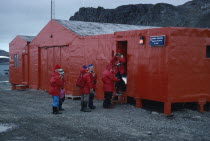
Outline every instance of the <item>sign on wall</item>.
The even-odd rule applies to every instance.
[[[160,46],[165,46],[165,37],[167,36],[164,35],[160,35],[162,36],[151,36],[150,39],[150,45],[151,47]]]

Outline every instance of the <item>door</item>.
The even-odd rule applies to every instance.
[[[40,55],[39,53],[40,57],[38,58],[40,59],[39,63],[40,61],[40,65],[39,69],[40,67],[39,76],[40,76],[39,79],[39,88],[42,90],[47,90],[48,88],[49,81],[48,78],[49,80],[47,69],[48,71],[48,64],[47,60],[48,56],[48,50],[45,48],[39,48],[40,52],[39,50]]]
[[[39,88],[46,91],[49,89],[50,79],[52,74],[54,70],[54,67],[56,64],[61,65],[61,47],[49,47],[45,48],[39,48],[40,51],[38,52],[40,53],[39,56],[40,62],[39,60],[40,67],[39,76]]]

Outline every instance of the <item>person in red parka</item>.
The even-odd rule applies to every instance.
[[[88,70],[91,75],[91,84],[93,88],[94,93],[90,93],[89,99],[88,106],[90,109],[95,109],[96,107],[95,105],[94,107],[93,100],[95,96],[95,92],[97,80],[97,75],[94,70],[94,66],[91,64],[88,65]]]
[[[108,64],[106,67],[106,68],[102,75],[102,79],[104,86],[103,84],[104,94],[104,98],[103,107],[106,108],[111,108],[112,104],[111,106],[111,99],[113,94],[114,88],[115,90],[114,85],[114,83],[118,81],[119,81],[119,79],[115,77],[114,73],[113,72],[112,64]]]
[[[85,66],[82,67],[86,68],[86,73],[82,75],[82,81],[84,81],[84,83],[82,87],[81,88],[81,104],[82,108],[81,106],[81,111],[86,112],[91,112],[91,111],[88,107],[89,97],[90,93],[94,93],[93,88],[93,86],[91,82],[92,82],[91,75],[91,73],[89,72],[87,67]]]
[[[126,70],[125,63],[126,65],[126,60],[122,54],[122,52],[119,48],[116,52],[116,53],[113,58],[112,58],[110,62],[111,62],[112,66],[113,66],[115,75],[120,81],[119,81],[115,83],[116,92],[119,96],[121,94],[120,91],[126,91],[126,85],[123,79],[122,78],[122,77],[126,77]]]
[[[58,109],[59,105],[59,101],[60,91],[62,86],[62,82],[60,77],[61,77],[59,73],[58,74],[58,69],[62,68],[58,65],[57,64],[54,68],[54,70],[50,80],[49,94],[52,95],[53,102],[52,103],[53,114],[60,114]]]

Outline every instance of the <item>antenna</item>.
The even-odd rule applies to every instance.
[[[51,0],[51,19],[55,19],[55,0]]]

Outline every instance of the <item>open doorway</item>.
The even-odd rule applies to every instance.
[[[118,65],[119,71],[116,75],[117,78],[121,80],[122,81],[117,82],[115,86],[116,88],[116,93],[118,93],[125,92],[127,88],[126,89],[127,85],[127,41],[117,41],[116,48],[116,53],[120,53],[119,56],[120,54],[119,58],[121,58],[119,62],[119,67]],[[120,61],[123,60],[125,61]]]
[[[122,54],[125,59],[125,63],[123,64],[125,68],[125,74],[123,75],[123,79],[127,85],[127,41],[119,41],[117,42],[117,46],[116,50],[119,50],[119,48],[122,52]]]

